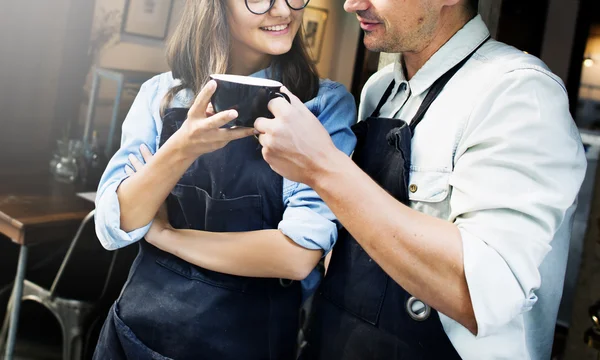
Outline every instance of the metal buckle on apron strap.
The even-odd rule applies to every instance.
[[[406,303],[406,310],[409,315],[413,320],[418,321],[424,321],[428,319],[431,314],[431,307],[424,303],[420,300],[414,297],[410,297]]]
[[[281,279],[280,277],[279,281],[280,285],[285,288],[286,288],[292,285],[294,281],[295,280]]]

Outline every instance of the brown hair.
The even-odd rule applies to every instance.
[[[169,42],[167,52],[167,61],[173,73],[173,77],[180,80],[181,84],[170,89],[163,100],[161,107],[161,114],[166,110],[176,94],[181,90],[191,89],[196,95],[208,81],[210,74],[226,73],[228,69],[230,44],[229,28],[225,0],[187,0],[183,10],[181,20]],[[294,39],[290,51],[284,54],[273,57],[271,66],[280,76],[280,80],[287,88],[304,102],[316,97],[319,87],[319,78],[314,64],[310,60],[303,39],[303,31],[302,26]]]

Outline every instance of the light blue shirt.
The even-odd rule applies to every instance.
[[[128,177],[124,170],[130,154],[136,154],[141,160],[140,145],[145,144],[152,150],[157,151],[163,123],[160,114],[160,104],[168,90],[179,83],[170,72],[156,76],[143,84],[122,126],[122,138],[120,148],[111,159],[101,179],[97,193],[95,221],[97,236],[104,247],[109,250],[120,248],[136,242],[145,236],[151,224],[129,232],[122,231],[120,224],[120,207],[116,191],[121,182]],[[282,196],[285,208],[282,221],[277,225],[280,231],[302,247],[313,250],[322,250],[326,255],[336,242],[340,225],[331,211],[313,189],[303,184],[284,179]],[[355,103],[353,97],[341,84],[327,80],[321,80],[318,95],[305,104],[329,132],[335,145],[348,156],[354,150],[356,139],[350,128],[357,118]],[[310,294],[320,283],[320,274],[315,269],[302,283],[306,295]],[[171,107],[189,107],[193,98],[192,91],[181,91],[173,100]],[[251,75],[257,77],[267,77],[267,69]]]

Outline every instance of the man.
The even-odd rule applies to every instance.
[[[400,61],[377,72],[363,89],[356,133],[359,140],[352,160],[336,149],[328,135],[311,113],[291,94],[291,104],[278,98],[269,104],[275,119],[259,119],[254,126],[259,134],[265,160],[284,177],[310,185],[326,202],[344,226],[332,255],[332,259],[315,304],[316,309],[309,329],[306,359],[549,359],[555,322],[562,289],[575,201],[585,173],[586,162],[578,131],[569,114],[567,95],[561,81],[538,59],[492,39],[481,18],[476,13],[476,0],[346,0],[345,11],[355,12],[365,34],[364,43],[371,50],[402,54]]]

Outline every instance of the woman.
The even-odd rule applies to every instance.
[[[226,73],[270,78],[281,81],[290,91],[302,99],[328,130],[337,146],[349,154],[356,143],[350,127],[355,120],[356,112],[352,96],[339,84],[319,79],[305,52],[299,31],[306,0],[188,0],[179,26],[171,41],[168,58],[172,72],[157,76],[143,85],[123,125],[123,140],[120,148],[110,162],[101,180],[97,197],[96,225],[98,237],[107,249],[122,247],[144,238],[121,295],[112,308],[104,325],[95,354],[95,359],[293,359],[302,297],[300,282],[279,279],[302,280],[313,271],[320,258],[330,250],[337,237],[337,223],[333,215],[313,190],[302,184],[287,181],[272,171],[263,159],[252,129],[221,129],[222,125],[236,117],[235,110],[212,115],[208,101],[217,84],[208,81],[210,73]],[[168,222],[160,214],[152,221],[166,199]],[[301,283],[309,291],[317,286],[310,276]],[[124,170],[130,165],[136,168],[136,173]]]

